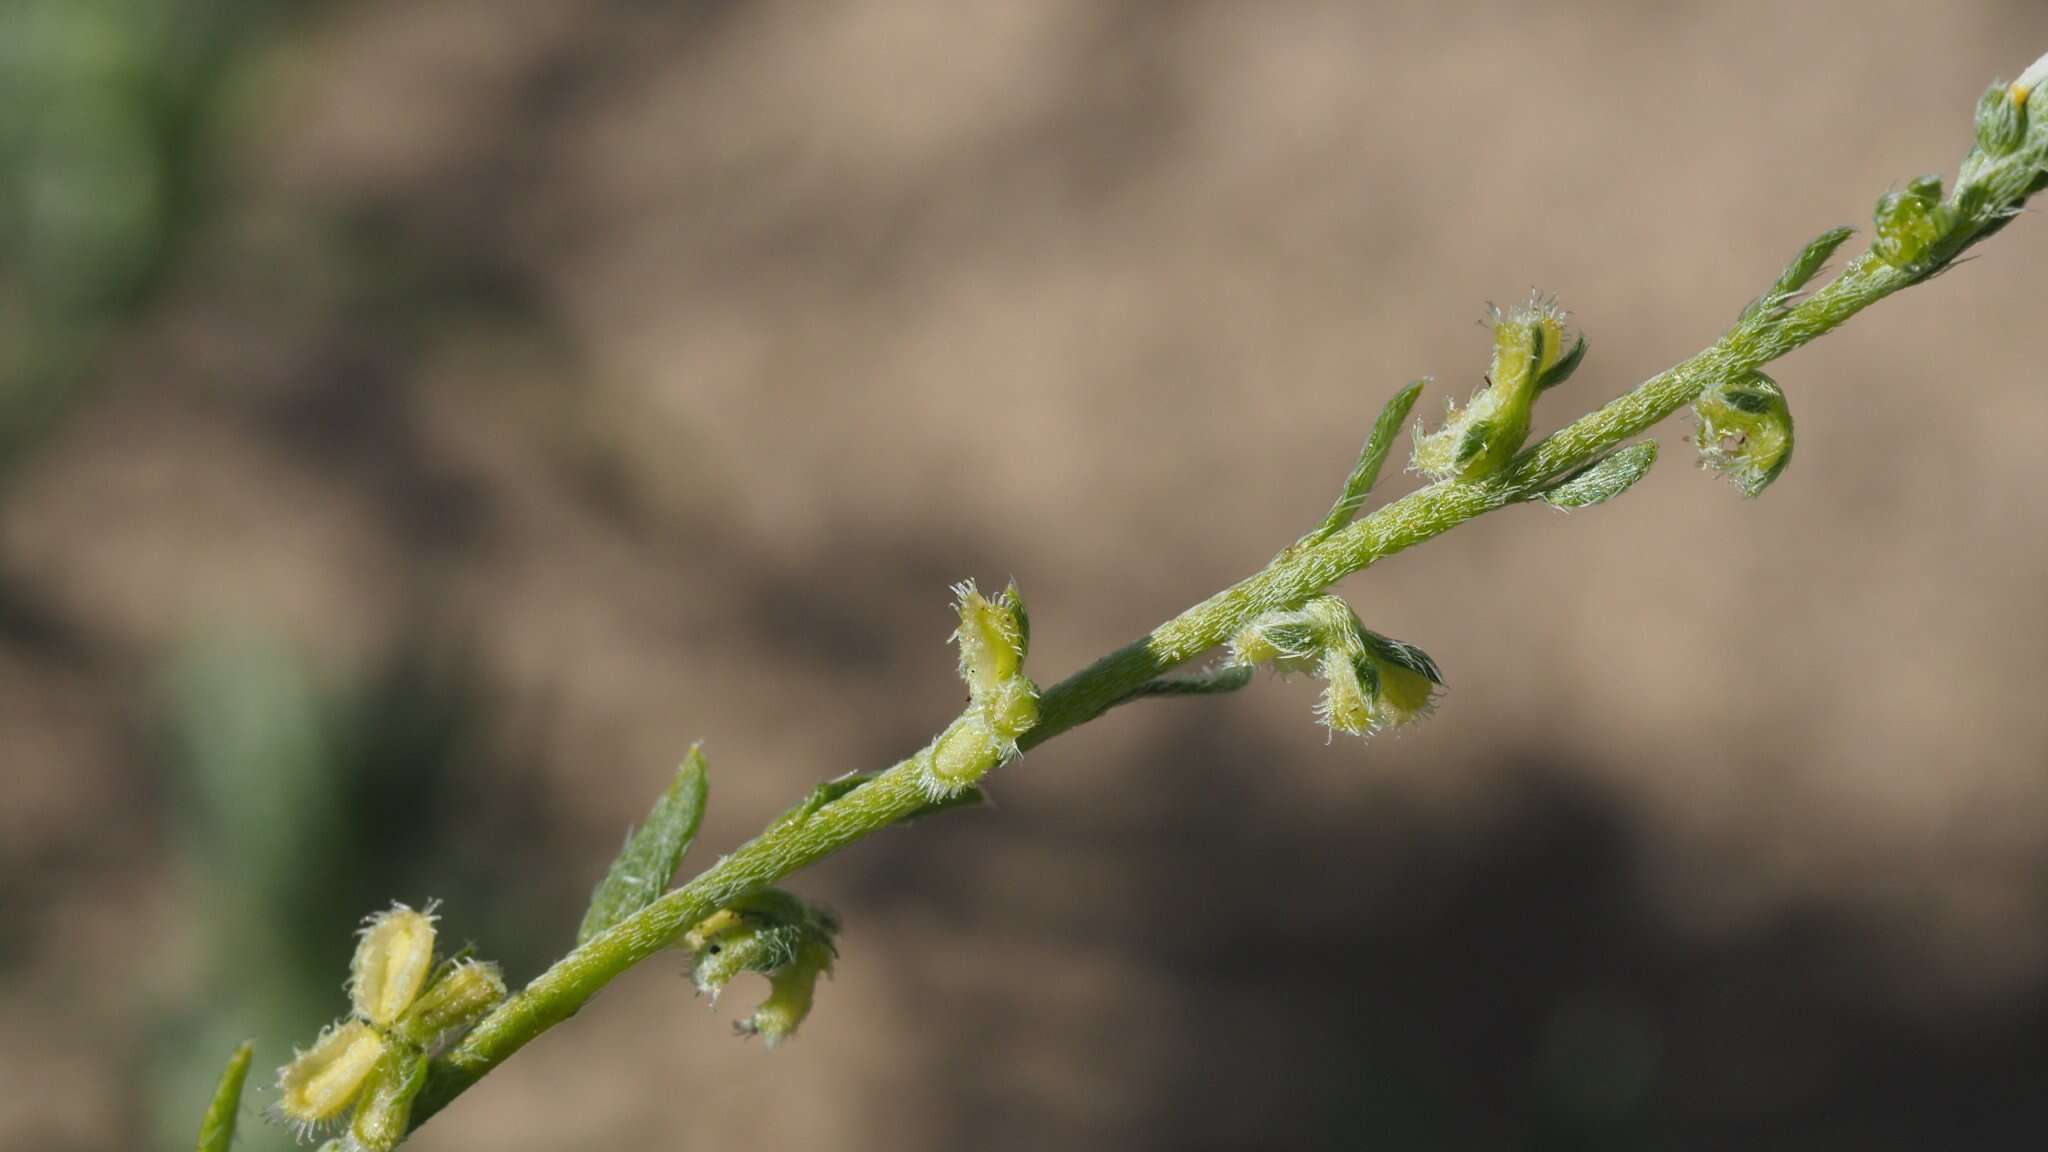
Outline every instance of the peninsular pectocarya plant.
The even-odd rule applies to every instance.
[[[689,950],[695,983],[713,996],[744,971],[766,975],[770,995],[738,1028],[773,1044],[791,1037],[810,1011],[817,982],[837,959],[838,918],[773,885],[880,829],[982,801],[984,777],[1038,744],[1123,704],[1158,696],[1203,696],[1243,689],[1257,664],[1313,674],[1325,683],[1317,715],[1332,731],[1362,736],[1418,720],[1433,710],[1445,677],[1422,650],[1372,631],[1330,588],[1336,581],[1488,512],[1525,502],[1579,510],[1625,493],[1656,462],[1656,442],[1634,438],[1690,406],[1701,460],[1753,498],[1785,474],[1794,443],[1787,392],[1761,369],[1899,290],[1930,279],[2012,222],[2048,181],[2048,116],[2033,97],[2048,81],[2048,56],[2010,83],[1993,84],[1977,105],[1975,141],[1948,191],[1939,177],[1920,177],[1878,199],[1870,248],[1815,286],[1853,231],[1839,227],[1813,239],[1713,345],[1532,444],[1536,403],[1583,364],[1588,346],[1553,299],[1538,296],[1492,315],[1492,366],[1485,383],[1434,430],[1417,429],[1411,463],[1425,485],[1360,515],[1424,384],[1409,385],[1384,407],[1328,515],[1264,568],[1045,690],[1025,674],[1031,626],[1015,584],[991,601],[968,583],[956,587],[956,641],[968,704],[927,746],[886,770],[835,777],[690,882],[674,887],[674,875],[699,826],[709,788],[705,760],[695,748],[595,891],[572,951],[511,996],[493,965],[436,953],[434,915],[398,906],[369,919],[350,967],[350,1010],[280,1070],[272,1112],[303,1134],[338,1130],[337,1146],[356,1152],[388,1152],[417,1126],[539,1034],[569,1018],[621,972],[674,946]],[[232,1059],[201,1128],[200,1152],[227,1149],[251,1057],[246,1045]],[[1219,647],[1227,658],[1203,672],[1176,673]]]

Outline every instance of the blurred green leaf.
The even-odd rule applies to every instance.
[[[243,1087],[253,1058],[253,1043],[244,1041],[231,1057],[202,1121],[196,1145],[197,1152],[228,1152],[234,1139]]]

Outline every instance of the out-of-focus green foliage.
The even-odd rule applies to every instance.
[[[113,325],[149,296],[203,207],[202,189],[216,165],[220,100],[245,55],[293,0],[0,0],[0,480],[48,429],[90,376],[96,354]]]

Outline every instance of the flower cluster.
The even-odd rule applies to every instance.
[[[443,1040],[472,1026],[505,998],[505,985],[495,965],[457,956],[435,964],[435,929],[431,906],[424,912],[398,905],[369,918],[360,934],[348,984],[352,1013],[324,1030],[310,1049],[299,1051],[279,1072],[276,1114],[304,1139],[350,1115],[347,1132],[332,1144],[343,1152],[385,1152],[397,1146],[408,1130],[413,1102],[425,1082],[429,1055]]]
[[[1238,667],[1269,663],[1284,673],[1311,671],[1325,681],[1325,687],[1316,717],[1335,732],[1363,735],[1417,720],[1431,711],[1443,677],[1433,660],[1420,649],[1365,629],[1351,608],[1337,596],[1324,595],[1311,598],[1298,607],[1265,613],[1240,630],[1231,642],[1231,662]]]

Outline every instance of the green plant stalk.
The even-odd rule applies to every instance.
[[[1550,479],[1580,469],[1693,401],[1708,385],[1787,354],[1918,279],[1864,255],[1848,266],[1836,281],[1781,316],[1748,318],[1713,345],[1525,450],[1502,475],[1480,481],[1448,481],[1419,489],[1316,542],[1285,551],[1264,569],[1042,692],[1039,723],[1019,741],[1027,749],[1100,716],[1159,678],[1223,643],[1255,616],[1300,602],[1345,577],[1494,509],[1527,500]],[[780,880],[918,812],[930,803],[908,758],[802,819],[765,832],[687,883],[574,950],[484,1019],[454,1050],[435,1063],[432,1079],[414,1111],[417,1125],[535,1037],[573,1015],[614,977],[673,944],[690,927],[740,897]]]

